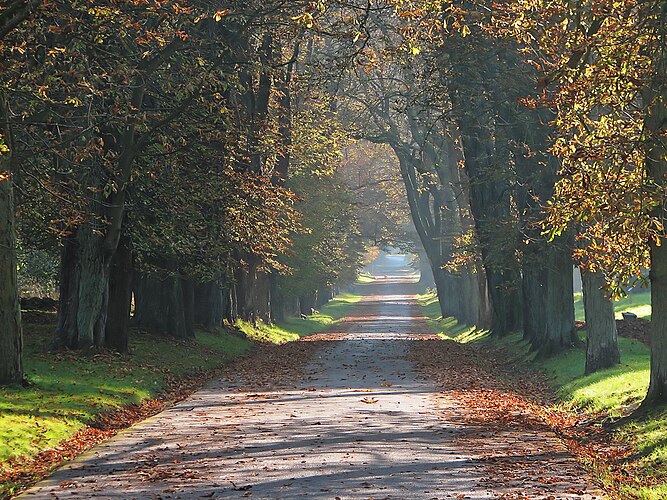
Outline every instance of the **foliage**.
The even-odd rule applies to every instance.
[[[36,249],[26,248],[20,240],[17,244],[18,269],[17,270],[19,285],[19,290],[22,296],[54,296],[58,282],[58,261],[51,251]]]
[[[526,62],[535,66],[542,76],[537,85],[542,92],[537,96],[526,96],[524,104],[529,107],[548,107],[556,112],[554,123],[557,133],[551,151],[562,159],[561,179],[557,182],[555,196],[548,202],[544,230],[553,237],[575,225],[580,243],[574,254],[582,265],[605,272],[613,290],[618,293],[621,285],[639,274],[642,266],[648,265],[647,242],[659,238],[663,224],[652,215],[653,208],[661,203],[664,195],[658,184],[646,175],[646,146],[656,139],[644,126],[647,109],[646,90],[657,70],[656,53],[664,43],[659,20],[659,2],[618,2],[594,0],[576,3],[518,0],[499,5],[489,29],[499,36],[510,36],[522,43],[522,53],[531,54]]]
[[[387,145],[356,141],[348,146],[345,151],[345,159],[338,171],[340,176],[353,192],[358,209],[359,227],[362,236],[372,244],[382,247],[388,246],[403,247],[414,245],[414,238],[410,231],[411,222],[398,162],[394,153]]]
[[[296,115],[292,134],[290,158],[293,167],[285,185],[298,196],[295,208],[301,215],[300,223],[303,229],[290,233],[293,244],[290,252],[285,252],[280,261],[289,272],[278,278],[278,288],[287,297],[305,296],[325,288],[354,281],[362,260],[363,247],[358,232],[358,213],[354,205],[353,192],[341,181],[338,173],[343,156],[343,149],[349,141],[335,115],[324,113],[321,106],[314,102],[312,106]]]

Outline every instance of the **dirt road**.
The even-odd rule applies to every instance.
[[[305,497],[318,499],[571,498],[599,498],[588,493],[586,476],[547,430],[531,431],[528,437],[517,431],[507,438],[536,443],[521,448],[525,456],[535,449],[535,460],[551,479],[544,484],[533,472],[529,480],[508,483],[491,477],[499,472],[469,444],[472,430],[459,417],[466,410],[418,374],[407,353],[418,338],[430,336],[412,296],[414,285],[401,269],[402,262],[389,260],[374,271],[381,277],[375,284],[363,287],[365,296],[352,315],[319,342],[314,342],[312,355],[302,371],[303,377],[286,389],[259,390],[245,387],[243,382],[217,381],[171,408],[139,424],[84,455],[23,495],[27,498],[239,498],[288,499]],[[521,461],[516,461],[512,471],[520,473]]]

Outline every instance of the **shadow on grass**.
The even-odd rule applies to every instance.
[[[225,333],[198,332],[198,342],[177,343],[165,338],[135,333],[131,337],[130,354],[122,355],[105,352],[46,352],[45,347],[51,339],[53,325],[39,325],[27,324],[24,328],[25,349],[24,354],[25,373],[30,382],[29,387],[6,387],[0,389],[0,470],[3,461],[22,456],[31,457],[69,437],[104,412],[141,401],[156,395],[165,387],[166,377],[177,377],[216,367],[231,357],[246,351],[250,346],[249,340]]]

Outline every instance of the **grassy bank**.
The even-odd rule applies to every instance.
[[[284,322],[269,326],[263,325],[256,327],[248,323],[241,322],[239,326],[246,336],[255,341],[278,343],[282,343],[296,340],[301,337],[324,331],[332,325],[339,319],[347,315],[355,303],[360,300],[361,296],[349,293],[338,295],[334,300],[323,306],[321,310],[312,315],[307,316],[305,320],[298,317],[287,318]]]
[[[537,370],[545,372],[560,401],[559,408],[590,415],[596,414],[602,419],[616,419],[629,413],[641,402],[648,389],[650,349],[636,339],[619,338],[622,360],[619,366],[584,376],[585,352],[583,348],[575,348],[547,360],[535,361],[520,333],[499,339],[489,336],[488,332],[464,325],[460,325],[452,318],[441,319],[437,301],[433,293],[419,296],[424,315],[428,317],[432,327],[443,337],[459,342],[488,342],[511,351],[514,361],[529,363]],[[645,418],[627,421],[616,430],[622,440],[632,445],[636,452],[624,467],[638,480],[639,484],[614,485],[620,489],[622,498],[659,499],[667,498],[667,409],[661,409],[648,414]],[[633,311],[640,317],[650,318],[650,300],[648,292],[639,292],[617,303],[616,312]],[[583,310],[579,307],[579,311],[583,320]]]
[[[282,324],[269,327],[254,328],[250,325],[242,325],[243,335],[222,330],[215,332],[198,332],[196,341],[180,342],[140,333],[131,334],[130,355],[120,355],[107,352],[47,352],[45,348],[51,337],[54,326],[50,324],[25,324],[24,329],[24,365],[29,387],[0,388],[0,478],[12,469],[12,463],[29,461],[39,453],[52,448],[73,436],[80,430],[106,412],[156,397],[166,386],[168,381],[211,370],[248,351],[255,340],[266,342],[280,343],[325,330],[346,314],[360,297],[352,295],[343,295],[323,307],[321,312],[306,320],[290,319]],[[10,494],[22,485],[0,480],[0,499]]]
[[[651,305],[650,290],[640,289],[640,291],[629,294],[628,296],[615,302],[616,319],[622,319],[622,312],[631,312],[635,314],[640,318],[650,320],[651,316]],[[575,320],[584,321],[583,294],[579,292],[574,294],[575,314]]]

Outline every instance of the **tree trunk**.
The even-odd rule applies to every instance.
[[[225,303],[224,316],[227,320],[230,325],[235,323],[238,319],[238,289],[237,284],[232,284],[227,290],[227,299]]]
[[[193,327],[189,326],[186,317],[185,297],[181,277],[172,274],[166,276],[138,275],[135,291],[135,303],[137,311],[137,326],[153,333],[182,339],[193,338],[194,334]]]
[[[441,314],[442,318],[453,316],[453,311],[451,304],[454,299],[453,295],[447,279],[446,272],[442,269],[438,267],[432,266],[433,276]]]
[[[545,254],[546,260],[544,289],[545,297],[545,324],[541,335],[533,346],[543,358],[571,347],[579,342],[576,333],[574,318],[573,282],[572,264],[569,250],[549,245]]]
[[[258,269],[257,257],[251,256],[246,259],[247,265],[238,269],[236,275],[238,306],[238,313],[241,320],[252,322],[255,325],[260,319],[269,325],[271,322],[271,288],[268,274]]]
[[[461,291],[461,312],[462,316],[461,321],[468,325],[476,325],[480,326],[483,317],[482,308],[482,299],[478,282],[477,281],[479,277],[477,274],[472,272],[471,266],[467,266],[462,270]]]
[[[536,345],[546,322],[546,311],[544,282],[543,278],[544,274],[543,266],[539,266],[532,260],[523,263],[522,279],[523,319],[523,338],[528,341],[534,346]]]
[[[315,291],[309,294],[299,297],[299,309],[301,314],[306,315],[310,315],[315,307],[317,299],[317,295]]]
[[[108,285],[110,264],[109,259],[104,256],[102,245],[102,238],[96,235],[92,223],[88,222],[77,228],[73,234],[64,240],[60,276],[60,294],[57,325],[54,342],[54,347],[64,347],[72,349],[103,346],[106,326],[106,303],[108,295]]]
[[[22,354],[22,330],[18,292],[15,215],[10,157],[11,153],[4,153],[0,151],[0,246],[2,250],[0,254],[0,384],[20,383],[23,379]],[[6,132],[6,104],[3,99],[0,103],[0,145],[4,144],[1,139]]]
[[[650,272],[652,313],[651,324],[651,361],[650,382],[648,392],[642,404],[644,406],[656,406],[667,402],[667,238],[663,238],[663,243],[659,246],[651,245],[651,268]]]
[[[521,328],[522,315],[521,312],[521,297],[519,291],[520,281],[515,272],[507,270],[501,271],[490,266],[485,267],[489,293],[491,301],[491,330],[495,335],[504,336]]]
[[[104,342],[105,346],[122,353],[128,352],[128,329],[132,295],[132,278],[133,272],[131,243],[129,237],[122,235],[116,253],[112,259],[109,282],[107,322]]]
[[[218,282],[211,282],[203,284],[197,285],[194,291],[194,323],[202,326],[207,329],[214,329],[220,327],[222,324],[226,306],[225,294]]]
[[[652,81],[644,93],[643,100],[647,108],[645,123],[645,133],[649,138],[646,149],[646,164],[648,175],[660,191],[664,190],[667,184],[667,144],[665,140],[667,133],[667,59],[667,52],[664,48],[667,36],[665,32],[667,21],[667,2],[663,0],[660,6],[661,10],[660,23],[662,47],[656,50],[655,59],[655,74]],[[660,246],[651,241],[651,268],[650,272],[652,313],[651,328],[652,332],[651,345],[651,368],[649,389],[642,406],[651,406],[667,403],[667,238],[662,231]],[[660,203],[652,214],[664,225],[667,218],[667,210],[664,203]]]
[[[186,337],[191,338],[195,338],[195,311],[194,313],[195,305],[194,286],[191,280],[187,278],[181,278],[180,283],[182,291],[183,301],[184,332]]]
[[[272,274],[270,275],[271,295],[271,316],[275,322],[281,322],[285,321],[285,297],[281,292],[277,283],[276,276]]]
[[[608,368],[620,363],[620,351],[619,351],[615,318],[614,305],[602,288],[605,284],[604,278],[600,273],[582,270],[583,293],[587,336],[586,347],[586,358],[585,373],[590,374],[602,369]]]

